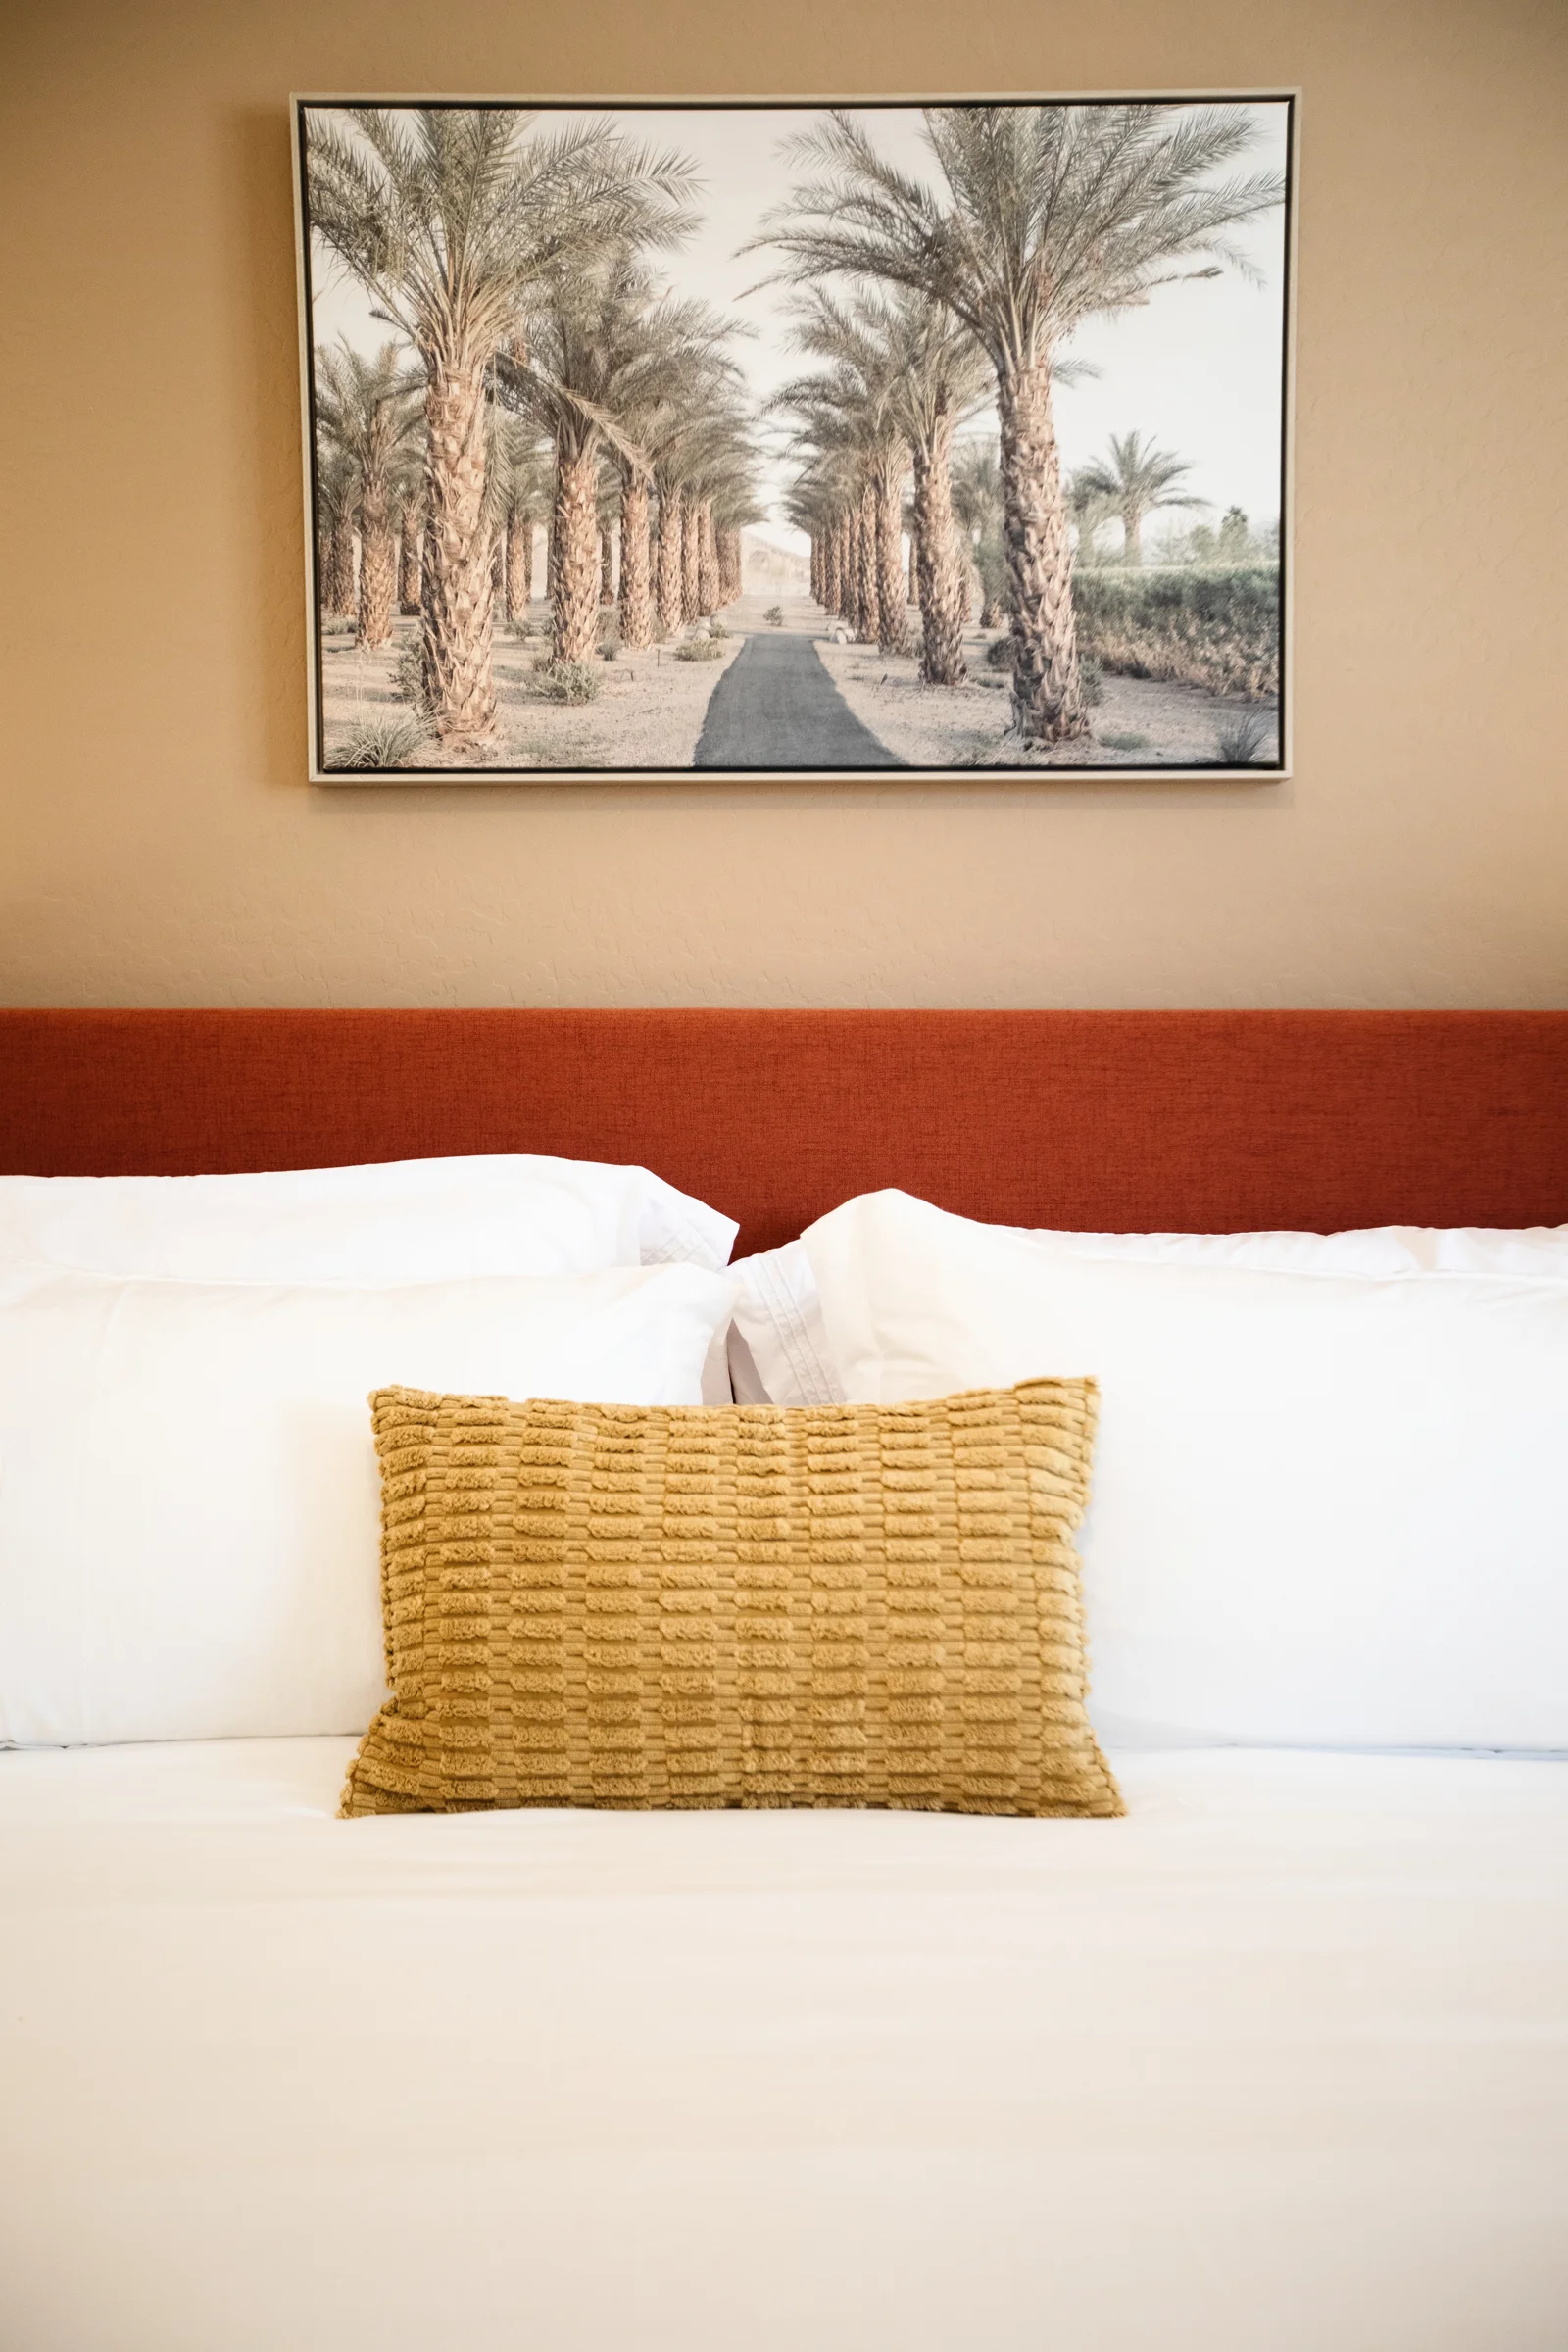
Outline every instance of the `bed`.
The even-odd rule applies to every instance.
[[[20,2352],[307,2352],[332,2347],[929,2352],[1062,2344],[1083,2352],[1556,2352],[1568,2334],[1568,1763],[1559,1758],[1196,1748],[1114,1753],[1129,1816],[1109,1824],[830,1813],[332,1818],[352,1741],[299,1738],[0,1754],[0,2344]],[[1545,1014],[359,1013],[0,1014],[0,1166],[34,1173],[196,1172],[490,1149],[642,1161],[741,1220],[741,1249],[772,1247],[850,1193],[893,1182],[971,1216],[1022,1223],[1210,1229],[1568,1221],[1568,1017]]]

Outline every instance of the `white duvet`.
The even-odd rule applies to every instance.
[[[850,1814],[512,1815],[333,1821],[350,1741],[299,1740],[0,1755],[0,2345],[10,2352],[1558,2352],[1568,2338],[1568,1765],[1518,1760],[1207,1751],[1117,1756],[1130,1817],[1085,1824]]]

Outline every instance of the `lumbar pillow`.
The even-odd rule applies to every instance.
[[[520,1154],[491,1154],[272,1172],[182,1177],[0,1177],[0,1261],[44,1261],[105,1275],[219,1282],[406,1284],[491,1275],[559,1275],[621,1265],[690,1262],[715,1269],[726,1261],[737,1230],[733,1222],[641,1168]]]
[[[700,1403],[704,1364],[728,1320],[733,1289],[726,1277],[687,1265],[577,1275],[371,1287],[118,1281],[47,1267],[0,1269],[0,1743],[62,1743],[363,1732],[384,1694],[377,1563],[378,1483],[364,1399],[389,1374],[447,1385],[655,1404]]]
[[[1096,1724],[1112,1740],[1181,1740],[1359,1746],[1568,1747],[1568,1285],[1552,1270],[1528,1281],[1497,1273],[1484,1236],[1466,1260],[1482,1270],[1411,1265],[1404,1272],[1282,1271],[1255,1263],[1072,1256],[1033,1236],[973,1224],[893,1192],[841,1206],[804,1236],[836,1375],[851,1399],[881,1403],[1043,1374],[1096,1377],[1102,1398],[1095,1501],[1083,1531],[1086,1605],[1096,1664]]]
[[[367,1735],[344,1790],[345,1814],[537,1805],[677,1806],[852,1805],[1021,1814],[1116,1814],[1121,1800],[1088,1725],[1077,1563],[1070,1542],[1087,1494],[1095,1413],[1092,1383],[1046,1382],[890,1409],[647,1411],[384,1389],[371,1400],[383,1494],[382,1592],[391,1696]]]

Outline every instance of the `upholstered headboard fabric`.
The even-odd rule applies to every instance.
[[[774,1246],[851,1194],[896,1184],[961,1213],[1007,1223],[1130,1230],[1334,1229],[1386,1222],[1517,1226],[1568,1221],[1568,1013],[1543,1012],[531,1010],[0,1010],[0,1171],[91,1174],[219,1172],[458,1153],[526,1152],[642,1163],[740,1219],[740,1250]]]

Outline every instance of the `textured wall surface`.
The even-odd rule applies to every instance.
[[[1568,258],[1568,18],[1556,0],[1110,0],[1097,9],[999,0],[982,11],[804,0],[787,13],[755,1],[431,9],[413,0],[63,0],[12,15],[0,114],[0,200],[10,223],[0,377],[7,527],[0,1002],[49,1004],[1568,1004],[1568,679],[1562,391]],[[1303,87],[1298,328],[1295,781],[1284,785],[687,785],[321,791],[304,783],[304,659],[295,301],[286,98],[292,87],[551,94],[1259,87]]]

